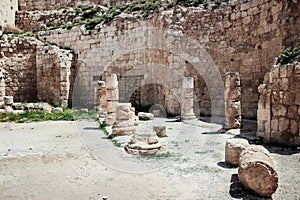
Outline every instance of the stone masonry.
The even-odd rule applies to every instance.
[[[119,16],[108,25],[102,25],[92,31],[86,31],[76,28],[65,30],[60,29],[47,32],[39,32],[40,37],[59,45],[73,49],[79,60],[84,63],[85,69],[81,69],[86,74],[90,73],[88,77],[81,79],[86,87],[85,91],[92,96],[94,91],[93,82],[93,74],[101,74],[115,61],[119,59],[123,62],[122,66],[131,65],[136,59],[130,52],[127,58],[121,56],[129,53],[124,51],[134,52],[142,46],[151,49],[166,49],[167,45],[163,42],[155,43],[160,37],[157,32],[149,32],[144,34],[140,31],[130,35],[126,40],[129,44],[124,45],[122,38],[126,36],[126,32],[138,27],[148,26],[171,29],[174,34],[170,39],[174,38],[177,42],[185,38],[194,39],[196,43],[202,46],[209,56],[200,57],[204,53],[198,54],[200,70],[199,74],[206,84],[201,84],[206,93],[203,97],[208,98],[218,91],[218,87],[214,88],[215,78],[208,78],[214,63],[217,67],[224,81],[224,74],[228,71],[234,71],[239,72],[241,78],[242,94],[242,116],[249,118],[256,118],[258,95],[257,88],[272,65],[274,57],[280,53],[284,47],[296,45],[299,40],[299,22],[297,16],[300,5],[290,1],[251,1],[243,3],[231,3],[227,5],[223,4],[220,8],[213,10],[203,10],[196,8],[188,8],[178,7],[174,10],[161,11],[158,16],[148,20],[140,21],[131,16]],[[165,99],[177,105],[176,99],[181,93],[178,77],[183,77],[185,72],[181,67],[189,63],[195,67],[196,57],[193,61],[194,46],[177,46],[174,41],[174,48],[170,49],[165,60],[163,53],[141,58],[166,67],[159,70],[177,71],[169,74],[181,74],[180,76],[169,78],[170,82],[157,85],[167,85],[173,95],[168,95]],[[224,105],[221,97],[219,101],[210,102],[205,99],[207,109],[217,104]],[[119,67],[119,74],[126,74],[126,68]],[[170,102],[166,108],[168,111],[173,109]],[[175,52],[184,48],[185,54]],[[213,62],[207,62],[208,58],[212,58]],[[197,92],[196,97],[202,97]],[[187,61],[186,56],[192,59]],[[98,65],[101,60],[102,66]],[[142,65],[135,65],[136,68]],[[176,24],[172,23],[176,19]],[[138,45],[139,41],[142,45]]]
[[[230,129],[241,128],[241,87],[239,73],[235,72],[227,72],[225,76],[225,92],[224,96],[225,100],[225,124],[224,128],[226,129]]]
[[[161,8],[155,16],[144,19],[140,19],[133,15],[123,13],[107,24],[97,25],[95,30],[87,31],[80,27],[75,27],[69,30],[61,29],[36,33],[39,39],[61,47],[73,50],[76,69],[72,75],[80,83],[74,83],[75,79],[71,79],[70,88],[74,88],[76,100],[74,105],[86,103],[93,107],[94,99],[95,75],[99,76],[106,70],[110,70],[122,80],[122,75],[141,77],[135,83],[140,85],[134,85],[131,90],[134,94],[128,96],[138,100],[143,105],[159,103],[164,106],[169,113],[180,114],[181,103],[179,100],[182,92],[179,80],[183,77],[193,77],[195,81],[195,94],[199,109],[194,109],[196,115],[203,114],[207,115],[216,114],[220,115],[224,114],[224,100],[222,95],[217,94],[221,92],[215,75],[219,74],[224,82],[224,72],[232,71],[239,72],[241,80],[242,92],[242,116],[249,118],[255,118],[257,114],[258,93],[256,88],[262,83],[265,73],[269,71],[274,59],[285,47],[299,45],[300,34],[299,19],[299,3],[295,1],[282,1],[276,0],[254,1],[233,1],[223,2],[217,9],[187,8],[179,6],[172,8]],[[21,54],[25,55],[27,62],[21,66],[17,67],[22,76],[22,81],[12,73],[13,69],[7,70],[8,76],[6,83],[8,95],[12,95],[16,99],[38,101],[36,66],[36,47],[31,48],[23,52],[20,44],[18,49],[7,47],[1,45],[1,49],[8,49],[12,55],[17,52],[12,58],[6,55],[0,59],[10,59],[14,62],[21,59]],[[20,0],[17,15],[28,16],[28,21],[34,18],[34,11],[44,11],[46,12],[36,12],[35,18],[44,22],[43,17],[51,16],[47,11],[62,8],[75,7],[93,4],[111,4],[120,3],[124,1],[52,1]],[[16,20],[24,30],[35,31],[41,26],[34,25]],[[145,26],[154,28],[146,31]],[[51,24],[57,23],[53,21],[45,22]],[[74,100],[69,96],[69,102]],[[23,15],[25,11],[31,13]],[[21,62],[16,62],[16,67]],[[15,88],[23,88],[19,91]],[[154,97],[151,93],[157,93]],[[58,21],[58,25],[62,23]]]
[[[50,45],[46,45],[35,38],[23,36],[4,35],[0,41],[0,66],[5,72],[5,94],[9,96],[13,96],[16,102],[30,102],[45,101],[52,104],[58,103],[62,105],[67,105],[69,102],[71,91],[70,93],[71,81],[71,74],[73,63],[73,53],[69,50],[63,50],[56,46]]]
[[[270,72],[266,74],[263,85],[262,83],[258,89],[260,95],[258,107],[258,127],[257,136],[263,138],[266,142],[270,142],[293,146],[296,145],[300,145],[300,70],[300,62],[293,62],[295,63],[284,65],[274,65]]]
[[[0,26],[6,26],[7,24],[13,26],[15,25],[15,13],[17,9],[18,11],[18,0],[1,0],[0,3]]]
[[[0,105],[4,104],[5,90],[5,72],[1,67],[0,69]]]

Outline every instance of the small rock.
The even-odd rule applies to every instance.
[[[57,107],[55,108],[53,108],[53,112],[63,113],[63,111],[64,113],[63,108]]]
[[[139,119],[142,120],[153,120],[154,119],[154,115],[151,113],[139,112],[138,115]]]

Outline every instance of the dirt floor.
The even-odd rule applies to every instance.
[[[222,127],[217,124],[212,124],[197,120],[189,123],[175,122],[171,120],[159,120],[141,122],[137,131],[149,131],[154,124],[166,125],[168,137],[160,139],[165,148],[162,153],[155,156],[145,157],[128,155],[121,146],[129,137],[115,138],[113,142],[99,130],[97,122],[90,121],[29,123],[25,124],[0,123],[0,200],[28,199],[33,200],[60,200],[64,199],[77,200],[100,199],[106,196],[110,200],[154,200],[178,199],[182,200],[203,199],[279,199],[300,200],[300,194],[300,150],[296,148],[292,149],[273,146],[268,146],[279,174],[279,187],[271,198],[262,198],[244,190],[237,180],[237,168],[231,168],[224,163],[224,150],[226,138],[236,137],[241,131],[235,130],[222,134],[217,131]],[[250,136],[246,130],[242,135]]]

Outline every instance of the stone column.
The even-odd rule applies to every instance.
[[[193,102],[194,102],[193,98],[194,80],[192,77],[185,77],[183,78],[182,91],[182,98],[181,115],[183,120],[188,120],[195,119],[196,117],[194,113],[193,106]]]
[[[97,111],[98,117],[100,121],[104,121],[107,116],[107,109],[106,92],[106,85],[104,81],[99,81],[97,82],[96,91],[96,104],[95,106]]]
[[[135,123],[134,114],[132,111],[131,107],[131,103],[118,103],[116,111],[116,116],[115,114],[116,120],[112,129],[112,134],[113,136],[130,135],[135,133],[136,132],[136,128],[134,125]]]
[[[4,103],[5,89],[5,85],[4,74],[0,69],[0,105],[3,105]]]
[[[115,115],[116,111],[119,101],[119,95],[118,84],[117,75],[115,74],[107,74],[105,75],[106,87],[106,97],[107,109],[106,107],[107,113],[107,117],[105,121],[106,124],[110,126],[114,124],[115,120]]]
[[[225,100],[225,123],[224,128],[227,129],[232,129],[241,128],[241,92],[240,77],[238,72],[227,72],[225,75],[225,92],[224,96]]]

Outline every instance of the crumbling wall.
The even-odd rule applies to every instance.
[[[65,105],[67,105],[69,97],[71,81],[70,82],[71,74],[71,70],[73,55],[69,50],[62,50],[55,46],[49,46],[41,42],[35,38],[22,36],[7,35],[3,35],[0,41],[0,68],[4,69],[5,73],[4,79],[5,81],[5,95],[9,96],[13,96],[15,101],[30,102],[45,101],[53,104],[58,103]]]
[[[113,5],[118,4],[131,2],[136,0],[87,0],[19,0],[19,10],[29,11],[46,10],[55,10],[63,8],[72,7],[86,6],[93,5]]]
[[[38,46],[37,51],[37,97],[38,101],[47,102],[53,104],[57,104],[68,105],[69,94],[70,86],[71,71],[73,55],[69,50],[63,50],[55,46],[49,46],[41,45],[43,46]]]
[[[37,44],[39,43],[36,39],[29,37],[16,37],[12,35],[3,35],[0,41],[0,67],[6,71],[5,83],[6,87],[6,95],[13,96],[15,101],[37,101],[37,86],[36,63],[36,58]]]
[[[257,136],[263,138],[267,142],[271,142],[288,145],[300,145],[300,70],[300,62],[294,62],[294,63],[281,66],[282,65],[274,65],[270,72],[265,75],[264,83],[259,86],[259,91],[260,95],[258,107],[258,129]]]
[[[70,23],[72,23],[74,19],[77,16],[75,11],[72,9],[61,9],[63,10],[49,11],[35,11],[31,12],[25,11],[17,11],[16,16],[16,26],[21,29],[25,31],[29,31],[34,32],[44,30],[48,27],[54,27],[54,28],[61,25],[65,25],[69,22]]]
[[[5,26],[6,24],[13,25],[14,27],[15,23],[15,13],[18,9],[18,0],[1,0],[0,3],[0,26]]]

